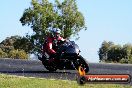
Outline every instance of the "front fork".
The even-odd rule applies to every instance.
[[[74,69],[77,70],[80,76],[84,76],[86,74],[85,69],[81,66],[83,65],[81,65],[77,67],[74,65],[73,61],[71,62]]]

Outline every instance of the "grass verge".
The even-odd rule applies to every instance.
[[[77,83],[76,81],[60,80],[55,80],[45,79],[33,78],[29,78],[14,76],[2,74],[0,74],[0,88],[132,88],[132,86],[126,85],[110,84],[86,84],[82,86],[78,84]]]

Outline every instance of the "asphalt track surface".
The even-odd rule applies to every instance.
[[[27,77],[31,77],[46,78],[55,79],[72,80],[76,80],[77,75],[77,71],[73,70],[57,70],[56,72],[52,72],[52,73],[47,71],[44,67],[40,61],[26,60],[21,60],[15,59],[17,60],[9,59],[0,59],[0,73],[8,74],[13,75],[23,76]],[[111,64],[95,63],[89,63],[90,70],[88,74],[129,74],[132,78],[132,65],[128,64]],[[132,79],[131,82],[128,84],[132,85]]]

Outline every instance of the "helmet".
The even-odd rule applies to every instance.
[[[55,38],[58,38],[60,36],[61,32],[62,31],[58,28],[54,28],[56,29],[53,29],[53,34]]]
[[[54,29],[49,29],[49,33],[51,37],[57,37],[59,35],[57,34],[61,34],[61,30],[58,28],[52,28]]]
[[[59,28],[55,28],[54,31],[55,34],[61,34],[61,30]]]

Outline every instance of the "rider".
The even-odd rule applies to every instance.
[[[65,41],[65,39],[60,36],[61,32],[61,30],[57,28],[58,29],[53,29],[49,35],[46,40],[46,44],[44,44],[43,51],[43,53],[46,52],[51,60],[56,59],[57,53],[55,49],[56,45],[57,45],[57,41]]]

